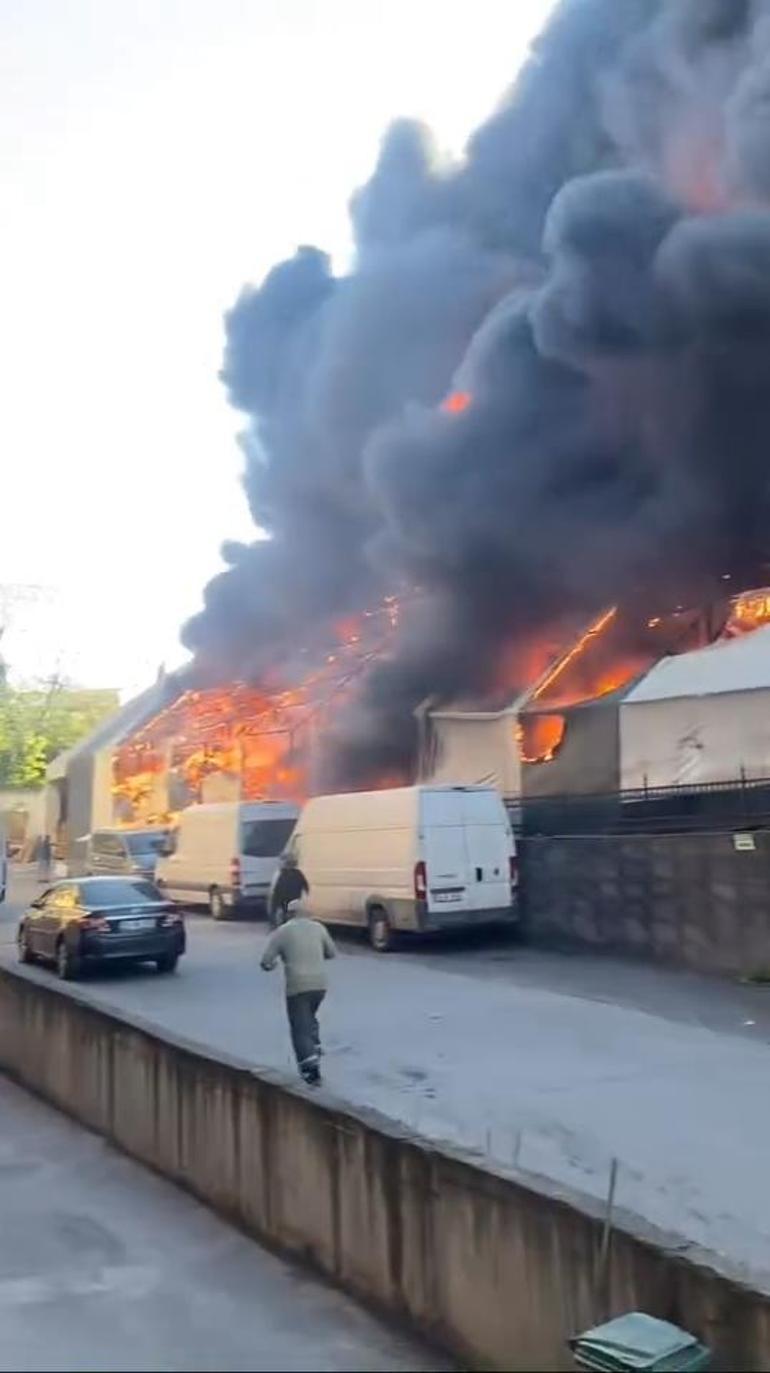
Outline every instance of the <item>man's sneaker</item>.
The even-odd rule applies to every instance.
[[[312,1085],[317,1084],[320,1080],[319,1055],[315,1052],[301,1062],[298,1066],[301,1075],[306,1082]]]

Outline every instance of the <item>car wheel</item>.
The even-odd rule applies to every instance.
[[[177,968],[179,955],[175,954],[166,954],[160,957],[156,961],[156,966],[158,974],[173,974]]]
[[[369,940],[372,948],[379,953],[389,952],[393,948],[394,938],[392,928],[386,912],[382,907],[375,907],[370,911],[368,924]]]
[[[226,904],[222,893],[216,886],[210,889],[209,902],[210,914],[215,921],[222,921],[227,919],[229,915],[229,909]]]
[[[27,928],[24,925],[20,927],[18,935],[18,953],[19,961],[24,964],[30,964],[34,962],[34,956],[30,948]]]
[[[63,980],[73,980],[78,976],[80,969],[79,961],[67,945],[65,939],[60,939],[56,947],[56,970],[59,977]]]

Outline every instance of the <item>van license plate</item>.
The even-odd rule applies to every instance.
[[[155,923],[153,918],[124,919],[119,926],[120,930],[127,931],[132,931],[148,929],[153,927]]]
[[[459,902],[462,898],[463,893],[458,891],[436,891],[431,894],[436,902]]]

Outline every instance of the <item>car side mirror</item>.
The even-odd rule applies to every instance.
[[[161,856],[166,857],[172,856],[176,850],[176,843],[170,836],[161,843],[159,851]]]
[[[31,902],[31,908],[37,910],[43,908],[43,902],[42,898],[37,898]]]

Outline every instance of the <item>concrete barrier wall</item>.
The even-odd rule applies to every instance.
[[[756,830],[750,850],[736,848],[733,833],[634,834],[579,835],[527,838],[519,846],[528,934],[536,942],[564,942],[621,953],[705,972],[763,977],[770,973],[770,833]]]
[[[473,1368],[554,1369],[569,1367],[565,1339],[607,1313],[596,1300],[594,1278],[601,1241],[602,1221],[592,1202],[535,1180],[495,1173],[467,1156],[415,1139],[375,1113],[339,1106],[323,1092],[310,1094],[267,1072],[258,1074],[237,1061],[221,1059],[149,1026],[102,1011],[33,972],[0,969],[0,1068],[270,1244],[307,1260],[349,1291],[416,1326]],[[607,1311],[614,1313],[640,1308],[673,1320],[698,1334],[718,1351],[718,1366],[728,1369],[770,1369],[770,1299],[750,1290],[706,1260],[676,1253],[677,1241],[649,1231],[624,1215],[613,1235],[607,1271]]]

